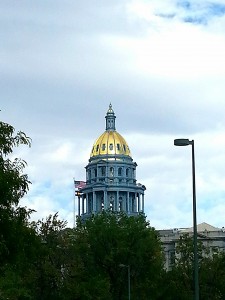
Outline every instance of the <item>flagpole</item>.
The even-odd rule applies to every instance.
[[[86,182],[84,181],[75,181],[75,178],[74,180],[74,189],[75,187],[74,192],[75,192],[74,199],[74,228],[75,226],[76,217],[75,214],[75,203],[76,195],[78,198],[78,208],[77,206],[78,212],[78,217],[80,217],[80,197],[81,193],[83,195],[82,192],[79,191],[86,186]],[[83,212],[83,196],[82,197],[82,214]],[[77,191],[76,189],[77,187]]]
[[[74,191],[74,205],[73,212],[74,210],[73,217],[74,221],[73,224],[73,228],[75,228],[75,201],[76,197],[75,190]]]
[[[76,191],[75,184],[75,180],[73,177],[74,185],[73,183],[74,189],[74,197],[73,212],[73,228],[75,228],[75,216],[76,218],[75,213],[75,207],[76,203],[75,205],[76,199]]]

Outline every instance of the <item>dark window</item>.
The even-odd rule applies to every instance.
[[[117,149],[119,152],[120,148],[120,144],[117,144]]]
[[[127,168],[126,171],[126,175],[128,178],[129,174],[129,168]]]
[[[102,151],[105,151],[106,147],[106,145],[104,144],[102,144]]]
[[[109,148],[109,150],[113,150],[113,145],[114,144],[110,143]]]
[[[118,176],[122,176],[122,168],[120,168],[122,167],[118,168]]]
[[[97,177],[97,169],[94,169],[94,177]]]
[[[104,176],[106,175],[106,167],[104,166],[102,167],[101,168],[101,175]]]
[[[99,143],[96,148],[96,152],[98,152],[99,148]]]
[[[123,147],[124,151],[126,151],[126,146],[124,144]]]

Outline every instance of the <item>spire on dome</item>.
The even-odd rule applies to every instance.
[[[106,130],[115,130],[113,131],[117,130],[115,128],[115,121],[116,117],[112,108],[112,104],[110,102],[109,107],[109,108],[105,117],[106,119]]]

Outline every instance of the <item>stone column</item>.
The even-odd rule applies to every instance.
[[[82,214],[84,214],[84,194],[82,194]]]
[[[142,195],[142,211],[144,214],[144,192]]]
[[[138,193],[135,193],[134,206],[134,210],[132,211],[136,213],[137,211],[137,199]]]
[[[107,192],[108,191],[104,190],[104,210],[106,211],[108,209],[108,205]]]
[[[89,211],[89,195],[87,192],[86,197],[86,212],[88,215]]]
[[[96,213],[96,193],[97,192],[93,191],[93,213]]]
[[[115,202],[116,200],[115,205],[116,205],[115,209],[118,213],[119,209],[119,193],[118,190],[116,193],[116,197]]]
[[[140,212],[141,211],[140,202],[140,193],[138,193],[138,208],[137,212]]]
[[[80,196],[78,194],[78,216],[80,216]]]
[[[129,196],[130,198],[129,194],[129,190],[127,193],[127,213],[130,213],[130,201]]]

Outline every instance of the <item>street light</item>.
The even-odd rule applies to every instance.
[[[199,288],[198,269],[198,261],[197,242],[197,223],[196,204],[196,194],[195,175],[195,164],[194,145],[194,140],[190,141],[189,139],[175,139],[174,141],[174,145],[177,146],[185,146],[192,145],[192,168],[193,188],[193,224],[194,244],[194,276],[195,298],[193,299],[198,300],[199,300]]]
[[[128,271],[128,300],[130,300],[131,299],[130,294],[130,265],[127,265],[121,264],[118,266],[123,267],[127,267]]]

